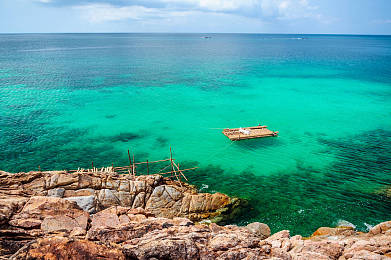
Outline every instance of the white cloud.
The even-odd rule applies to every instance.
[[[318,14],[314,11],[318,8],[312,5],[306,0],[261,0],[261,7],[263,15],[267,17],[271,17],[282,20],[285,19],[315,18]]]
[[[147,7],[139,5],[121,6],[117,6],[107,3],[94,3],[73,7],[81,12],[83,17],[92,23],[98,23],[108,21],[116,21],[129,19],[138,20],[144,19],[145,20],[151,19],[168,18],[176,15],[183,16],[189,15],[195,12],[229,13],[234,15],[241,16],[256,17],[260,20],[264,19],[269,21],[274,19],[279,20],[291,20],[307,18],[319,21],[326,21],[325,17],[317,12],[318,8],[310,3],[309,0],[156,0],[155,3],[164,4],[165,7]],[[52,1],[50,0],[39,0],[42,1]]]
[[[154,8],[148,8],[141,6],[133,6],[117,7],[107,4],[88,4],[90,5],[77,6],[73,8],[81,11],[83,18],[87,19],[90,23],[98,23],[108,21],[117,21],[127,19],[139,20],[143,19],[154,18],[164,16],[164,14],[161,10]]]
[[[164,3],[175,4],[181,4],[185,3],[192,6],[196,8],[213,11],[232,11],[245,8],[251,8],[256,5],[259,1],[260,0],[162,0],[160,1]]]

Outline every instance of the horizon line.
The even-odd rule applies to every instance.
[[[249,34],[272,35],[327,35],[348,36],[391,36],[391,34],[367,34],[345,33],[272,33],[252,32],[0,32],[0,35],[15,34]]]

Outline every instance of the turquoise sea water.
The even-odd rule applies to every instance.
[[[2,34],[0,38],[0,169],[13,172],[43,169],[71,169],[90,166],[92,160],[95,166],[127,165],[127,148],[133,150],[137,161],[167,158],[172,145],[175,157],[183,167],[200,166],[198,170],[187,175],[192,182],[208,193],[218,191],[248,199],[250,208],[236,220],[237,225],[259,220],[270,225],[273,231],[287,229],[307,236],[319,226],[333,226],[346,220],[362,230],[381,221],[391,220],[391,200],[377,192],[391,183],[391,37],[379,36],[212,34],[209,40],[197,34]],[[281,133],[277,138],[230,142],[221,132],[222,128],[252,126],[260,122]]]

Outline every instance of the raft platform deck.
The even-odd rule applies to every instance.
[[[254,127],[236,128],[232,129],[226,128],[228,129],[224,129],[222,133],[226,136],[232,141],[236,141],[250,139],[268,137],[274,137],[278,135],[278,131],[272,131],[268,129],[267,130],[267,126],[256,126]]]

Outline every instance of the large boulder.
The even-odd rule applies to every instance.
[[[34,196],[28,200],[20,212],[14,214],[8,223],[12,226],[22,228],[32,229],[36,228],[37,229],[41,228],[44,232],[65,231],[70,231],[74,228],[79,227],[86,230],[89,214],[78,207],[76,203],[61,198],[53,197]]]
[[[325,227],[319,227],[312,235],[312,237],[321,236],[346,236],[353,235],[355,232],[353,228],[351,227],[339,227],[335,228]]]
[[[386,221],[388,222],[383,222],[373,227],[369,232],[369,234],[373,235],[382,234],[387,234],[391,235],[391,221]]]
[[[268,225],[264,224],[265,223],[254,222],[249,224],[246,227],[251,233],[255,235],[261,239],[265,239],[269,237],[271,235],[271,231]]]
[[[77,196],[66,198],[65,198],[66,200],[75,202],[80,208],[87,212],[92,213],[96,212],[96,197],[93,195],[89,195],[91,196]]]
[[[211,194],[207,193],[197,193],[192,190],[183,192],[180,187],[171,185],[161,185],[154,189],[146,204],[145,208],[153,213],[157,216],[172,218],[176,216],[186,217],[194,221],[199,221],[203,219],[211,219],[215,222],[221,222],[234,216],[229,214],[233,211],[231,209],[240,207],[239,200],[231,198],[224,194],[220,193]]]

